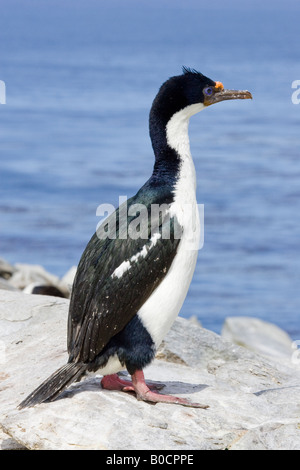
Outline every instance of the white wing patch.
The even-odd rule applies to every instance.
[[[130,269],[131,265],[129,261],[124,261],[120,266],[116,268],[114,272],[113,272],[111,276],[112,278],[114,277],[121,278],[124,273],[128,270]]]
[[[126,272],[131,268],[132,264],[132,263],[137,262],[140,257],[145,258],[148,252],[156,245],[157,241],[157,240],[161,238],[161,233],[156,233],[151,237],[149,246],[145,245],[143,247],[137,254],[132,256],[130,260],[124,261],[115,269],[111,276],[111,278],[118,277],[116,278],[121,278],[125,272]]]

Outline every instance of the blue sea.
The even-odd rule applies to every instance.
[[[186,317],[197,316],[203,326],[219,333],[227,316],[253,316],[275,323],[296,339],[300,338],[300,105],[292,103],[293,82],[300,79],[300,3],[292,0],[257,2],[180,0],[0,0],[0,79],[6,84],[6,104],[0,104],[0,256],[11,263],[40,264],[55,275],[62,276],[72,265],[76,265],[99,220],[95,210],[102,203],[118,204],[119,195],[131,197],[150,176],[154,160],[148,132],[149,109],[160,85],[170,76],[180,74],[183,65],[197,69],[214,80],[222,81],[226,88],[249,89],[254,100],[223,102],[193,117],[190,124],[190,142],[197,172],[198,204],[205,204],[205,242],[199,254],[195,275],[181,314]]]

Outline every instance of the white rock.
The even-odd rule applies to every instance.
[[[4,279],[6,278],[1,278],[0,276],[0,289],[13,291],[17,291],[18,289],[14,287],[10,284],[9,280]]]
[[[67,298],[69,295],[69,290],[65,283],[61,281],[58,277],[46,271],[42,266],[38,265],[33,265],[17,263],[15,266],[15,271],[9,281],[12,286],[21,290],[29,288],[34,285],[47,285],[57,287]]]
[[[47,283],[56,285],[59,281],[59,278],[47,272],[42,266],[38,265],[33,265],[17,263],[15,266],[16,270],[10,280],[10,283],[15,287],[19,289],[23,289],[27,286],[32,283]]]
[[[0,450],[28,450],[23,445],[14,440],[8,435],[0,429]]]
[[[287,333],[274,324],[252,317],[228,317],[225,321],[222,330],[222,337],[234,343],[244,347],[252,351],[257,352],[265,356],[274,358],[285,361],[291,358],[294,351],[293,342]]]
[[[300,378],[299,367],[290,368],[226,341],[216,334],[201,328],[183,319],[178,319],[166,338],[160,353],[161,360],[156,359],[145,371],[146,379],[163,382],[167,385],[163,392],[183,396],[211,406],[206,410],[161,403],[154,405],[139,401],[132,394],[103,390],[99,387],[100,377],[90,377],[71,386],[62,399],[20,411],[16,407],[19,402],[57,368],[67,361],[66,326],[69,300],[43,296],[27,296],[21,293],[0,291],[0,314],[6,328],[3,336],[1,324],[0,341],[4,344],[0,377],[0,423],[4,432],[21,445],[31,449],[87,449],[130,450],[149,449],[153,450],[226,449],[300,449],[299,428],[299,401]],[[19,324],[19,329],[9,328],[10,323]]]
[[[0,258],[0,277],[4,278],[5,279],[9,279],[15,271],[15,269],[12,265],[2,258]]]

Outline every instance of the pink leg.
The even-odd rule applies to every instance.
[[[116,374],[110,374],[112,375],[107,375],[102,378],[101,383],[102,388],[110,390],[115,390],[127,392],[130,391],[135,391],[134,385],[133,385],[132,381],[127,380],[123,380]],[[149,389],[158,390],[159,390],[165,386],[162,384],[148,384]]]
[[[207,409],[210,406],[193,403],[186,399],[168,395],[164,395],[152,392],[149,388],[145,382],[143,370],[140,370],[135,372],[132,376],[132,383],[138,399],[155,403],[160,402],[178,404],[185,406],[192,407]]]

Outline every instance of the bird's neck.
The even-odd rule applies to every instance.
[[[150,135],[155,156],[155,161],[153,177],[162,178],[168,180],[172,185],[174,189],[180,182],[184,181],[186,185],[190,185],[192,190],[195,192],[196,186],[196,181],[195,170],[190,150],[189,133],[188,135],[189,121],[191,116],[203,109],[203,105],[199,104],[195,104],[187,107],[177,112],[168,120],[164,117],[162,113],[156,112],[156,109],[152,110],[150,116]]]

